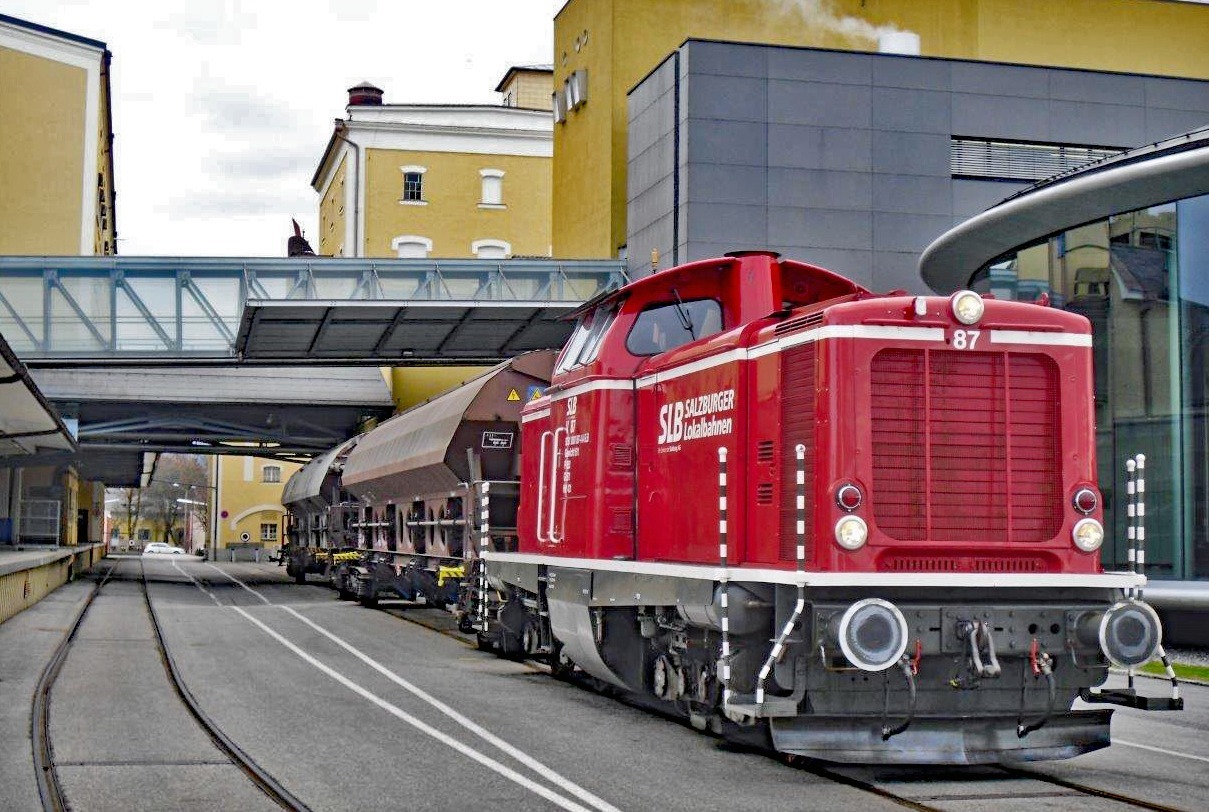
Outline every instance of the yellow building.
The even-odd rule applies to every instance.
[[[108,255],[116,253],[116,235],[110,87],[111,54],[103,42],[0,14],[0,171],[0,255]],[[103,486],[80,480],[71,469],[30,467],[14,469],[8,488],[19,494],[23,526],[16,541],[73,545],[103,540]]]
[[[0,255],[106,255],[116,253],[112,139],[110,111],[110,53],[101,42],[0,14],[0,121],[5,122],[0,129]]]
[[[627,93],[683,41],[692,38],[872,51],[882,42],[903,42],[902,34],[916,34],[920,55],[1209,79],[1209,7],[1199,3],[1167,0],[1068,0],[1058,3],[1029,0],[683,0],[569,0],[555,17],[555,109],[552,225],[554,256],[569,258],[611,258],[623,255],[626,248]]]
[[[213,503],[216,507],[212,528],[213,539],[210,545],[218,560],[251,559],[279,549],[283,536],[285,510],[280,502],[284,483],[300,468],[300,464],[256,457],[212,456],[210,464],[210,475],[215,487]]]
[[[338,119],[311,184],[320,196],[318,254],[336,256],[423,258],[497,258],[550,255],[550,203],[551,163],[550,68],[514,66],[497,88],[505,100],[502,105],[412,104],[383,104],[383,91],[366,83],[350,89],[345,119]],[[524,106],[541,102],[539,109]]]

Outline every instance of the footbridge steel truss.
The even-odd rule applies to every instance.
[[[378,363],[407,358],[409,363],[486,361],[561,342],[570,331],[561,318],[587,299],[625,283],[624,263],[615,261],[499,260],[415,260],[314,258],[14,257],[0,257],[0,331],[20,357],[31,366],[92,363],[289,362]]]
[[[389,417],[394,402],[377,366],[406,364],[489,363],[531,349],[560,346],[572,327],[563,317],[594,296],[625,283],[624,263],[607,261],[503,260],[386,260],[314,258],[0,257],[0,330],[48,400],[78,427],[79,449],[25,457],[22,464],[75,464],[84,476],[117,485],[137,485],[146,453],[164,451],[268,456],[301,461],[351,436],[367,419]]]

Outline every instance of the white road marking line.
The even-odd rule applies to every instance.
[[[404,722],[493,771],[561,807],[576,812],[591,812],[589,808],[576,803],[541,784],[531,780],[503,764],[481,753],[440,731],[376,695],[310,655],[240,607],[233,605],[229,607],[303,660],[345,687]]]
[[[275,604],[236,577],[211,564],[207,565],[254,595],[267,605],[284,610],[338,645],[385,677],[425,702],[474,734],[569,793],[590,804],[602,812],[621,812],[615,807],[479,725],[453,708],[397,674],[323,627],[288,606]]]
[[[1205,757],[1142,744],[1138,743],[1114,738],[1110,741],[1112,745],[1121,745],[1163,754],[1197,761],[1209,763],[1209,757]]]

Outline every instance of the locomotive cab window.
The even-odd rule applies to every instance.
[[[579,365],[592,362],[597,356],[605,333],[614,320],[620,307],[620,300],[607,305],[597,308],[579,322],[554,372],[560,373]]]
[[[626,347],[631,354],[639,356],[655,355],[722,331],[722,319],[721,304],[715,299],[696,299],[655,304],[649,306],[639,313],[627,338]]]

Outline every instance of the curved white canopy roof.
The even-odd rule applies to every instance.
[[[1116,214],[1209,193],[1209,127],[1136,149],[1033,185],[943,234],[923,251],[918,266],[922,281],[938,293],[948,293],[967,286],[971,276],[983,266],[1023,246],[1036,243],[1062,231]]]

